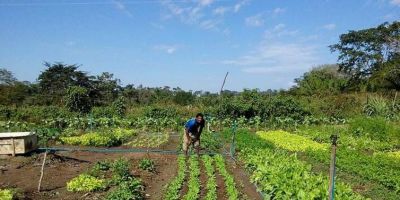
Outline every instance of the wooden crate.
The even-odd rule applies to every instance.
[[[38,139],[36,134],[32,132],[10,132],[6,133],[0,133],[0,155],[5,155],[9,154],[13,155],[20,154],[24,154],[34,150],[37,149],[37,145]]]

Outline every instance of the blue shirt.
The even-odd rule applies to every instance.
[[[193,119],[188,120],[185,125],[185,128],[188,129],[188,132],[196,134],[201,132],[204,126],[204,124],[197,123],[196,119],[195,118],[191,118]]]

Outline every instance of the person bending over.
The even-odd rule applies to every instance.
[[[186,122],[185,127],[183,138],[183,150],[186,156],[188,155],[188,150],[190,146],[191,144],[195,150],[196,148],[196,152],[198,156],[199,155],[200,149],[200,137],[205,124],[205,121],[202,113],[198,113],[195,118],[190,119]]]

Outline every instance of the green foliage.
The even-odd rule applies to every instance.
[[[91,107],[91,101],[89,97],[89,91],[85,88],[77,86],[71,86],[67,89],[67,93],[64,100],[66,106],[70,111],[82,113],[86,113],[90,111]]]
[[[270,131],[266,132],[262,131],[257,132],[257,135],[261,138],[267,140],[272,143],[277,147],[285,149],[291,151],[298,151],[303,152],[307,150],[320,150],[325,151],[328,149],[328,145],[319,143],[311,140],[302,136],[297,135],[293,134],[280,130],[276,131]]]
[[[369,118],[363,117],[358,117],[351,120],[350,119],[349,126],[349,130],[353,135],[358,137],[360,136],[364,136],[368,137],[372,139],[383,141],[387,140],[391,138],[395,138],[399,136],[399,130],[392,125],[389,121],[384,118],[380,117],[371,117],[373,118],[367,117]]]
[[[161,118],[174,118],[178,114],[176,109],[172,107],[147,107],[144,114],[145,117],[154,118],[158,119]]]
[[[67,144],[73,145],[94,146],[107,146],[107,147],[120,145],[127,141],[130,138],[136,134],[134,131],[126,129],[116,128],[118,129],[112,129],[106,130],[99,132],[95,132],[97,131],[87,133],[79,136],[73,136],[61,137],[59,138],[62,143]]]
[[[86,174],[82,174],[77,177],[74,178],[67,183],[67,190],[73,192],[89,192],[103,190],[106,188],[106,181],[103,179],[99,179],[90,175]]]
[[[396,48],[396,41],[398,41],[400,37],[400,22],[394,21],[396,22],[382,24],[377,27],[354,31],[349,31],[348,33],[340,35],[340,42],[330,46],[331,50],[340,52],[338,57],[340,70],[352,75],[352,79],[357,83],[370,77],[374,78],[376,73],[381,73],[386,63],[399,59],[398,46]],[[400,85],[392,84],[392,87],[399,89]]]
[[[113,109],[117,116],[121,117],[125,116],[126,110],[127,109],[126,106],[126,101],[124,97],[122,96],[121,96],[117,98],[118,99],[114,101],[112,105]]]
[[[145,133],[147,134],[142,134],[137,137],[134,138],[134,139],[127,143],[125,145],[133,147],[145,147],[149,148],[154,147],[158,147],[163,144],[167,142],[169,137],[169,134],[165,133]]]
[[[117,184],[119,182],[127,180],[130,176],[130,164],[128,160],[123,158],[119,158],[113,162],[111,166],[111,170],[113,173],[113,182]]]
[[[207,200],[216,200],[217,198],[217,185],[216,181],[215,172],[213,164],[213,160],[210,156],[206,155],[203,155],[202,158],[208,179],[207,180],[206,187],[207,191],[206,195],[204,199]]]
[[[13,200],[14,198],[14,192],[12,190],[8,189],[0,189],[0,199],[3,200]]]
[[[228,198],[230,200],[235,200],[239,199],[239,192],[237,189],[233,176],[226,170],[225,161],[221,154],[217,154],[214,158],[215,164],[217,169],[224,179],[226,189]]]
[[[150,172],[154,172],[155,170],[155,164],[153,160],[148,158],[143,158],[145,159],[141,159],[139,163],[139,168],[143,170],[149,171]]]
[[[389,113],[389,105],[386,99],[381,96],[370,96],[367,101],[367,102],[364,106],[363,110],[364,112],[367,116],[379,116],[386,117]]]
[[[44,65],[48,68],[40,74],[38,78],[39,84],[43,97],[46,98],[47,102],[54,105],[54,103],[60,103],[61,97],[65,96],[67,89],[72,86],[78,86],[83,88],[87,88],[91,85],[89,78],[85,72],[79,71],[77,65],[67,65],[59,62],[53,64],[46,62]]]
[[[185,178],[186,170],[186,165],[185,156],[181,155],[179,155],[178,158],[178,173],[176,177],[166,186],[166,191],[164,197],[167,200],[176,200],[180,199],[180,195],[179,192],[182,187]]]
[[[4,68],[0,68],[0,85],[10,85],[17,81],[17,80],[14,76],[12,72]]]
[[[200,182],[199,178],[200,174],[199,160],[198,162],[199,157],[195,155],[191,155],[189,159],[189,172],[188,189],[187,193],[183,196],[183,199],[186,200],[190,200],[199,199],[200,191]]]
[[[221,148],[223,143],[222,142],[220,138],[215,135],[217,133],[209,132],[206,131],[201,134],[201,148],[202,148],[209,152],[218,152]]]
[[[334,65],[323,65],[313,69],[310,71],[305,73],[301,78],[295,79],[296,86],[291,90],[295,90],[296,93],[303,95],[311,95],[315,94],[320,95],[327,95],[336,94],[341,92],[345,89],[347,85],[348,79],[345,75],[338,72],[338,66]]]
[[[289,154],[284,151],[276,149],[274,145],[265,140],[260,139],[257,135],[245,131],[241,130],[237,132],[237,145],[240,150],[240,159],[245,162],[246,168],[252,172],[251,181],[257,184],[258,188],[264,193],[266,199],[324,199],[328,198],[328,178],[319,174],[318,175],[311,173],[311,166],[304,163],[298,160],[295,154]],[[364,199],[358,195],[353,193],[350,187],[339,182],[335,191],[335,197],[338,199]],[[317,151],[321,152],[325,151]]]
[[[126,181],[121,182],[116,188],[107,194],[106,199],[107,200],[139,200],[144,199],[143,190],[144,189],[142,184],[140,180],[133,177],[128,177]]]

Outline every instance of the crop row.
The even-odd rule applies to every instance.
[[[388,156],[383,156],[380,154],[373,156],[366,155],[361,152],[355,150],[344,148],[340,148],[337,153],[337,166],[343,170],[353,173],[358,174],[368,180],[375,180],[397,193],[400,193],[400,160],[397,160]],[[309,156],[322,162],[328,164],[330,160],[330,152],[325,150],[327,146],[313,141],[305,137],[281,131],[271,131],[267,132],[258,132],[257,134],[262,138],[270,142],[275,146],[285,150],[306,152]]]
[[[132,147],[158,147],[162,144],[166,143],[168,141],[169,135],[165,133],[161,133],[157,134],[142,134],[136,137],[124,145],[126,145]]]
[[[205,156],[202,156],[202,161],[203,161],[207,176],[208,177],[206,185],[207,193],[204,199],[207,200],[216,200],[217,198],[217,189],[216,191],[217,185],[216,180],[214,167],[213,162],[213,158],[207,155],[203,155]]]
[[[216,166],[220,174],[223,176],[229,200],[235,200],[239,199],[239,191],[238,191],[233,177],[227,170],[225,165],[225,161],[221,154],[219,154],[214,157],[215,163]]]
[[[262,131],[258,131],[257,134],[258,135],[262,138],[271,142],[276,146],[280,148],[286,149],[290,151],[299,151],[303,152],[307,150],[327,150],[328,146],[328,145],[319,143],[311,140],[302,136],[291,134],[287,132],[280,130],[276,131],[270,131],[266,132]]]
[[[117,129],[113,129],[102,131],[95,131],[91,132],[78,136],[73,136],[59,137],[60,141],[64,144],[76,145],[91,146],[114,146],[119,145],[126,141],[130,138],[137,134],[134,131],[126,129],[116,128]]]
[[[186,165],[185,156],[181,155],[179,155],[178,158],[178,173],[176,177],[168,184],[166,188],[165,199],[168,200],[177,200],[180,198],[180,194],[179,193],[185,179],[186,169]]]
[[[239,131],[237,135],[237,144],[240,151],[240,157],[245,164],[247,169],[252,173],[251,177],[251,181],[255,183],[264,194],[266,199],[327,199],[328,195],[328,177],[318,174],[311,173],[311,166],[304,163],[298,160],[295,154],[291,154],[283,150],[276,149],[273,144],[259,138],[257,135],[249,133],[245,131]],[[335,192],[336,199],[362,199],[362,197],[352,192],[350,187],[341,183],[338,183]]]
[[[187,193],[184,195],[183,199],[188,200],[194,200],[199,198],[200,188],[201,187],[199,178],[200,174],[200,168],[198,158],[196,155],[192,155],[189,159],[189,172],[188,189]]]

